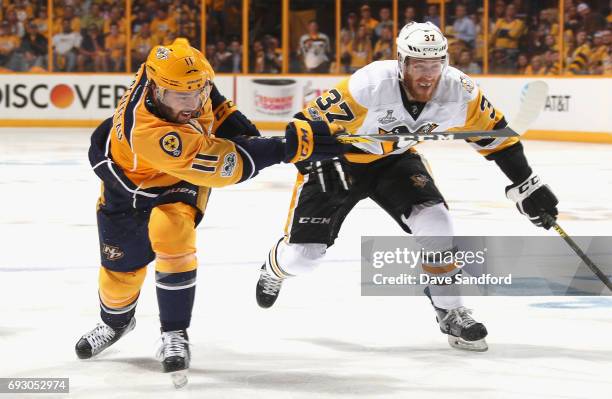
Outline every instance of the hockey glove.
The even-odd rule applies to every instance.
[[[559,203],[556,197],[550,189],[548,185],[543,184],[537,175],[533,174],[528,178],[519,184],[514,184],[506,187],[506,197],[514,201],[519,211],[528,217],[533,224],[549,230],[555,222],[558,212],[556,206]]]
[[[351,146],[339,143],[333,136],[333,134],[344,132],[344,128],[335,124],[328,125],[327,123],[320,121],[295,121],[288,124],[285,133],[285,157],[284,162],[293,163],[304,161],[317,161],[334,158],[347,152]]]
[[[350,176],[345,174],[344,165],[339,159],[331,159],[333,160],[311,162],[304,169],[305,173],[309,173],[309,180],[311,179],[317,182],[322,192],[331,193],[337,193],[347,191],[350,186]]]

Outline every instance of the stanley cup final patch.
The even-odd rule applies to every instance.
[[[170,132],[162,137],[160,140],[160,145],[163,151],[169,155],[176,157],[180,157],[182,150],[182,143],[178,133],[174,132]]]

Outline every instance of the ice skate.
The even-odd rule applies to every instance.
[[[161,339],[161,344],[157,353],[157,357],[161,362],[164,373],[170,373],[174,386],[178,389],[187,385],[188,379],[188,372],[190,360],[190,353],[188,337],[186,330],[162,332]]]
[[[478,322],[471,316],[472,310],[462,306],[457,308],[449,310],[435,308],[440,329],[443,333],[448,335],[448,341],[451,347],[463,350],[483,352],[489,350],[485,338],[488,334],[486,328],[482,323]]]
[[[283,279],[277,277],[266,270],[266,265],[264,264],[261,269],[261,274],[256,287],[256,297],[258,305],[263,308],[270,308],[275,303],[282,285]]]
[[[81,359],[88,359],[98,354],[113,344],[130,331],[134,329],[136,323],[135,318],[132,318],[126,327],[115,329],[103,323],[98,323],[94,329],[82,336],[76,344],[75,349],[77,356]]]

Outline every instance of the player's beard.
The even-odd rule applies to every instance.
[[[404,88],[408,93],[410,98],[415,101],[420,102],[427,102],[431,100],[439,83],[441,76],[437,76],[436,78],[420,78],[416,80],[406,73],[405,75],[403,83]]]

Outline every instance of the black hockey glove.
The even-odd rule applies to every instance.
[[[285,133],[285,157],[284,162],[293,163],[304,161],[319,161],[333,158],[343,154],[349,150],[352,146],[339,143],[332,135],[343,132],[344,128],[335,124],[330,124],[320,121],[301,121],[297,120],[287,125]]]
[[[330,193],[331,194],[346,191],[350,188],[350,177],[345,173],[344,164],[338,159],[334,159],[330,160],[312,162],[303,167],[303,172],[309,174],[309,180],[313,180],[317,182],[322,192]]]
[[[558,212],[556,206],[559,203],[556,197],[550,189],[548,185],[543,184],[537,175],[533,174],[528,178],[519,184],[514,184],[506,187],[506,197],[514,201],[519,211],[528,217],[533,224],[549,230],[555,222]]]

